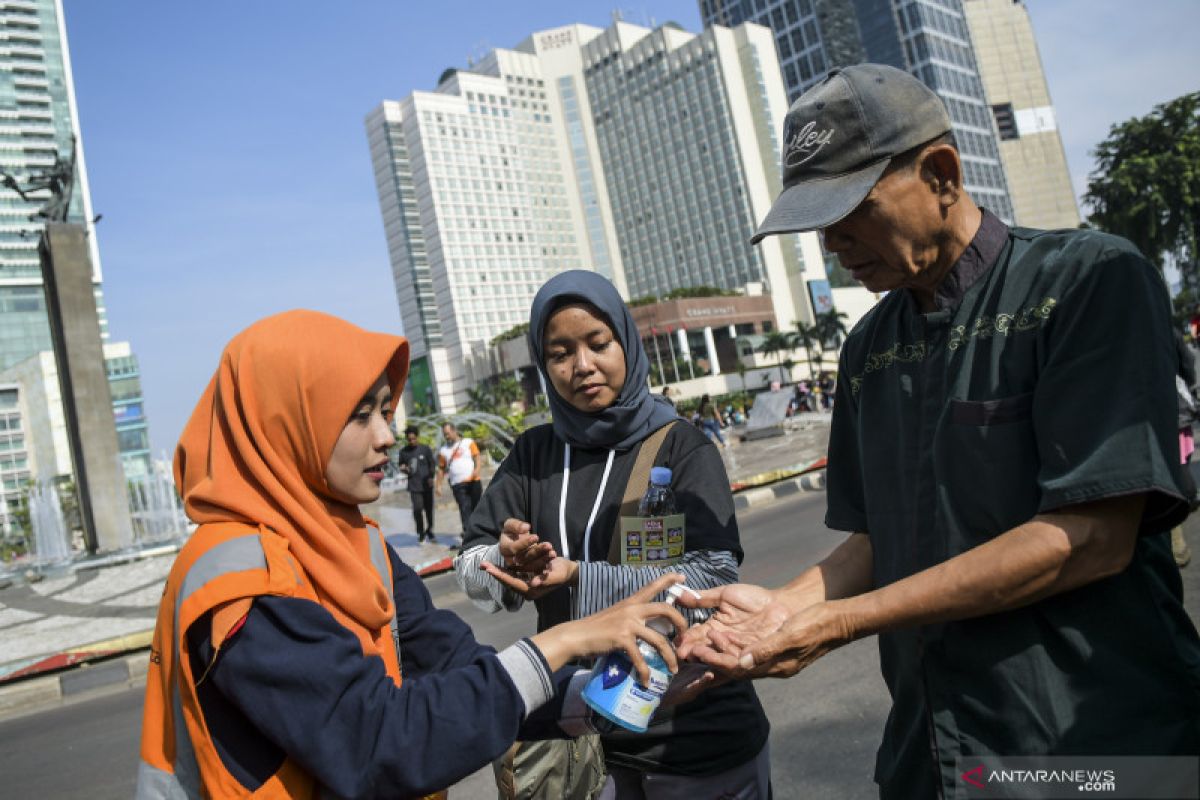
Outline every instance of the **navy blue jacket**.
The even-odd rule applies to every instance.
[[[404,684],[398,688],[386,673],[381,658],[364,656],[358,639],[320,605],[301,598],[257,597],[243,625],[226,643],[206,676],[205,671],[213,657],[208,616],[199,619],[187,632],[193,675],[201,675],[197,694],[222,763],[249,791],[257,788],[279,769],[287,754],[338,797],[414,797],[448,787],[500,756],[515,740],[563,737],[557,721],[570,668],[553,677],[542,655],[526,641],[526,649],[536,655],[544,681],[554,680],[556,697],[528,718],[521,694],[493,648],[476,643],[470,628],[453,612],[435,609],[421,578],[390,551]]]

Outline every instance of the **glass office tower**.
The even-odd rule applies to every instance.
[[[732,25],[748,20],[772,27],[789,97],[794,99],[825,76],[830,68],[867,61],[888,64],[910,72],[939,94],[947,106],[963,162],[966,188],[975,200],[1011,224],[1015,220],[1006,177],[1000,158],[991,110],[986,97],[961,0],[699,0],[704,25]]]

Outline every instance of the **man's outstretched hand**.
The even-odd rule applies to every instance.
[[[826,653],[850,640],[831,603],[816,603],[796,612],[784,599],[780,592],[749,584],[732,584],[701,592],[698,597],[683,596],[679,601],[684,607],[714,609],[713,615],[705,623],[693,626],[680,636],[678,650],[680,658],[698,660],[710,665],[721,674],[733,678],[790,677]]]

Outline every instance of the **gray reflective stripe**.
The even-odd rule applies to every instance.
[[[390,622],[390,628],[398,662],[401,657],[401,649],[398,631],[398,622],[397,617],[398,611],[395,607],[395,601],[389,566],[389,560],[385,549],[387,546],[379,530],[368,527],[371,557],[372,562],[390,599],[392,599],[394,607],[394,612]]]
[[[186,726],[177,684],[172,691],[172,711],[174,719],[174,735],[175,743],[174,776],[182,791],[189,797],[200,797],[202,784],[199,767],[189,733]]]
[[[189,795],[174,775],[141,761],[138,768],[135,800],[188,800]],[[190,797],[200,797],[197,792]]]
[[[212,580],[222,575],[256,569],[266,569],[267,564],[259,536],[255,533],[231,539],[213,547],[193,563],[185,577],[177,594],[174,618],[175,645],[183,633],[179,628],[179,620],[182,604],[195,592]],[[201,784],[199,767],[185,723],[178,684],[172,686],[172,710],[174,719],[175,743],[174,780],[181,793],[179,797],[200,797]],[[176,652],[178,664],[188,655]],[[141,790],[141,776],[139,772],[139,794]],[[170,798],[177,795],[163,795]]]
[[[244,536],[231,539],[212,548],[193,563],[184,579],[176,597],[174,620],[174,629],[177,642],[182,633],[179,629],[179,618],[182,605],[193,593],[215,578],[228,573],[266,568],[266,560],[258,534],[249,534]]]

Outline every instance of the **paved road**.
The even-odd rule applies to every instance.
[[[848,800],[877,797],[871,778],[875,752],[888,701],[880,676],[874,639],[859,642],[833,653],[791,681],[761,681],[756,685],[773,725],[771,743],[776,797]],[[121,691],[36,715],[0,722],[0,797],[107,800],[132,796],[141,705],[140,692]],[[842,538],[822,527],[823,494],[801,494],[741,513],[746,558],[742,578],[767,585],[778,585],[795,574],[798,565],[819,558]],[[531,611],[490,616],[478,611],[459,594],[449,576],[440,576],[428,582],[437,604],[454,610],[468,620],[481,640],[503,646],[529,632],[534,624]],[[454,800],[489,800],[495,796],[489,769],[473,775],[454,788]],[[1189,610],[1195,620],[1200,614],[1200,563],[1184,571]],[[1192,545],[1200,551],[1200,524],[1189,525]]]

